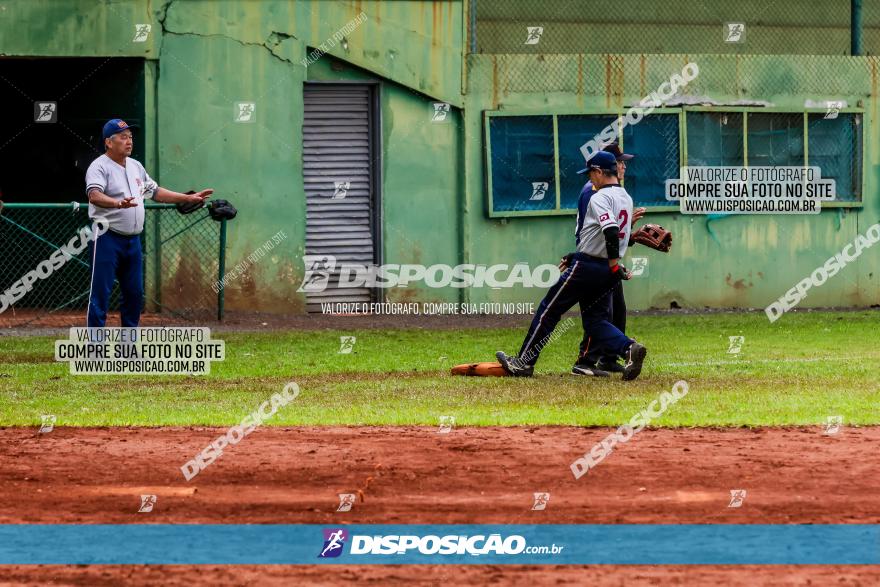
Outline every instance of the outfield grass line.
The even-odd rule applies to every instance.
[[[680,367],[689,366],[722,365],[741,365],[755,363],[800,363],[847,360],[874,359],[878,357],[871,355],[849,355],[851,356],[835,357],[792,358],[756,359],[719,361],[691,362],[654,363],[655,366]]]
[[[778,328],[756,315],[633,317],[632,331],[645,333],[644,342],[651,351],[640,378],[626,383],[617,377],[596,379],[569,374],[582,333],[575,327],[544,349],[535,379],[454,377],[447,370],[453,365],[491,359],[495,348],[518,348],[524,332],[519,328],[423,331],[300,331],[226,334],[226,360],[212,366],[211,376],[71,376],[63,364],[54,364],[54,343],[50,337],[0,337],[0,425],[39,425],[42,415],[56,415],[58,425],[233,425],[292,380],[303,390],[294,407],[278,412],[271,425],[389,425],[436,424],[441,415],[455,416],[457,425],[618,425],[647,407],[678,380],[685,379],[691,387],[688,396],[654,423],[662,427],[691,426],[821,425],[830,416],[842,416],[845,424],[880,424],[880,380],[876,366],[880,350],[852,346],[852,340],[874,340],[879,312],[861,313],[814,313],[794,315]],[[728,352],[730,335],[745,336],[743,350],[736,355]],[[357,335],[352,353],[339,353],[341,335]]]

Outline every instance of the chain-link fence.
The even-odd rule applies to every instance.
[[[495,86],[503,91],[592,93],[597,87],[618,88],[635,84],[640,88],[632,93],[642,96],[651,90],[652,56],[672,55],[684,57],[698,55],[702,66],[708,56],[717,56],[718,72],[712,88],[733,95],[760,94],[764,85],[774,89],[787,84],[823,87],[826,93],[840,90],[841,65],[851,55],[880,56],[880,3],[861,0],[738,0],[734,2],[714,2],[707,0],[672,0],[651,3],[640,0],[622,0],[612,3],[590,0],[471,0],[467,43],[468,53],[494,56]],[[773,67],[773,56],[800,55],[795,76]],[[587,56],[608,56],[600,61]],[[663,72],[667,78],[675,69]]]
[[[719,2],[708,0],[669,0],[662,2],[646,2],[642,0],[618,0],[612,3],[595,0],[471,0],[471,23],[470,52],[497,54],[580,54],[599,53],[622,54],[727,54],[880,55],[880,2],[865,0],[737,0],[733,2]]]
[[[55,252],[69,244],[75,251],[81,248],[80,229],[90,224],[87,214],[88,206],[73,202],[65,204],[6,204],[0,208],[0,292],[7,300],[16,299],[0,313],[0,326],[50,325],[55,326],[84,325],[90,287],[91,271],[88,247],[60,263],[64,254]],[[223,319],[223,290],[216,291],[212,287],[225,270],[225,249],[226,219],[215,223],[204,209],[182,216],[173,205],[147,203],[145,227],[141,236],[144,259],[145,309],[144,324],[156,324]],[[54,254],[57,261],[50,264],[57,268],[45,277],[49,264],[23,287],[16,284]],[[111,312],[118,309],[119,291],[115,286],[111,299]],[[108,325],[114,324],[117,317],[110,315]]]

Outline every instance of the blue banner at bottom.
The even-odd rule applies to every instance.
[[[176,525],[172,524],[76,525],[14,525],[0,525],[0,564],[476,564],[605,564],[609,565],[754,564],[880,565],[880,525],[519,525]]]

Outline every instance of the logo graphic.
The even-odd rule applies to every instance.
[[[747,491],[743,489],[734,489],[730,491],[731,499],[728,508],[739,508],[743,503],[746,497]]]
[[[356,500],[356,494],[338,494],[340,501],[340,503],[336,511],[339,512],[347,512],[351,510]]]
[[[327,255],[304,255],[303,260],[306,268],[305,273],[301,287],[296,291],[301,292],[321,292],[325,290],[329,282],[330,272],[336,267],[336,261],[335,257]]]
[[[57,419],[55,415],[41,415],[41,426],[38,432],[42,434],[52,432]]]
[[[350,181],[334,181],[334,193],[331,199],[343,199],[347,195],[347,191],[350,189]]]
[[[724,41],[728,43],[741,43],[745,41],[745,23],[725,23],[725,37]]]
[[[249,123],[255,122],[255,103],[251,102],[237,102],[235,105],[235,115],[234,122]]]
[[[543,27],[527,27],[527,38],[524,44],[529,45],[534,45],[538,43],[543,33]]]
[[[324,539],[323,548],[318,558],[332,558],[339,557],[342,553],[344,544],[348,537],[348,532],[340,528],[335,529],[323,529]]]
[[[744,343],[744,336],[729,336],[729,343],[728,354],[738,354],[741,350]]]
[[[147,513],[152,511],[157,501],[157,495],[141,495],[141,504],[138,513]]]
[[[53,123],[57,122],[57,102],[34,102],[34,120],[38,123]]]
[[[218,436],[191,459],[179,468],[187,482],[191,480],[218,459],[222,457],[227,447],[232,448],[238,444],[266,421],[273,417],[279,409],[287,405],[299,395],[300,389],[296,382],[291,381],[286,384],[281,392],[273,393],[269,399],[261,403],[258,408],[242,418],[237,425],[231,426]]]
[[[533,201],[543,200],[549,187],[549,182],[532,182],[533,190],[531,197],[529,199]]]
[[[455,423],[455,419],[454,416],[440,416],[440,421],[438,433],[445,434],[450,433],[454,427]]]
[[[599,221],[602,222],[609,220],[610,216],[608,213],[604,213],[599,217]]]
[[[436,288],[491,287],[495,289],[519,286],[528,288],[537,287],[548,288],[559,279],[560,271],[556,265],[543,264],[531,269],[526,263],[486,265],[463,264],[454,266],[439,264],[429,266],[412,264],[398,264],[368,265],[352,263],[343,263],[337,266],[336,257],[329,255],[303,255],[305,269],[303,281],[297,292],[324,292],[330,285],[331,273],[334,278],[332,288],[339,289],[363,287],[383,288],[406,287],[413,282],[424,282],[427,287]]]
[[[351,354],[353,350],[356,340],[356,336],[340,336],[340,348],[337,354]]]
[[[645,429],[653,419],[658,418],[670,407],[686,396],[689,391],[689,384],[681,379],[672,386],[671,392],[664,391],[646,408],[633,415],[626,424],[622,425],[616,430],[597,443],[581,457],[572,462],[570,467],[575,479],[579,479],[613,453],[616,446],[630,442],[635,435]],[[654,408],[658,403],[659,409]]]
[[[648,258],[640,257],[633,257],[632,260],[631,274],[635,277],[638,276],[647,276]]]
[[[447,121],[449,112],[451,107],[449,103],[439,102],[432,103],[433,108],[432,119],[431,117],[432,122],[443,122]]]
[[[550,493],[544,492],[536,492],[533,494],[534,498],[534,503],[531,509],[534,511],[545,510],[550,498]]]
[[[132,42],[145,42],[151,30],[151,24],[135,24],[135,35]]]
[[[826,101],[826,113],[823,119],[835,119],[839,116],[840,109],[844,107],[844,103],[841,101]]]
[[[139,193],[142,197],[147,197],[147,195],[152,193],[155,190],[151,190],[150,187],[139,178],[134,179],[138,185]]]
[[[829,435],[834,435],[838,433],[843,422],[843,416],[838,415],[836,416],[828,416],[826,421],[824,434]]]

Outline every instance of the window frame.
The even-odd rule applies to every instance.
[[[748,113],[786,114],[802,114],[804,145],[804,166],[809,166],[809,114],[824,114],[828,110],[821,108],[750,107],[685,106],[681,108],[684,114],[682,142],[684,145],[682,167],[687,165],[687,112],[743,113],[743,165],[747,167],[748,155]],[[860,188],[857,200],[843,201],[838,200],[821,203],[821,208],[862,208],[866,185],[866,178],[865,167],[867,134],[864,129],[865,119],[865,109],[857,107],[839,108],[840,114],[860,114],[862,118],[862,125],[860,173]],[[664,206],[648,207],[648,211],[659,211],[668,207]]]
[[[488,212],[490,218],[542,216],[571,216],[577,214],[577,208],[561,208],[558,117],[571,115],[584,116],[611,116],[616,117],[625,115],[626,110],[608,108],[584,112],[580,110],[506,110],[484,111],[484,163],[486,167],[485,179],[487,192]],[[490,119],[494,117],[521,117],[524,116],[552,116],[554,138],[553,136],[554,151],[553,155],[554,167],[555,207],[550,210],[544,210],[494,211],[492,176],[492,156],[490,130]],[[679,162],[683,156],[682,149],[683,113],[681,108],[671,108],[655,108],[651,113],[664,114],[674,114],[678,116],[679,139]],[[668,209],[670,206],[652,206],[647,209]],[[625,142],[622,136],[620,140],[620,147],[625,150]]]
[[[571,115],[590,116],[624,116],[627,110],[607,108],[587,111],[569,109],[549,110],[520,109],[483,111],[485,185],[487,193],[488,217],[493,218],[558,216],[577,215],[577,208],[561,208],[558,117]],[[492,152],[490,126],[491,117],[520,117],[524,116],[551,116],[553,125],[554,197],[555,207],[550,210],[495,211],[492,180]],[[809,163],[809,114],[823,114],[827,111],[823,108],[762,107],[754,106],[681,106],[655,108],[651,114],[674,114],[678,116],[679,142],[679,168],[687,166],[687,116],[689,112],[743,113],[743,166],[748,161],[748,113],[785,114],[803,114],[804,152],[804,167]],[[863,208],[867,179],[865,169],[867,134],[864,129],[865,109],[860,107],[840,108],[840,114],[858,114],[862,115],[861,162],[860,192],[857,200],[822,202],[822,208]],[[674,201],[667,204],[654,204],[646,207],[648,212],[675,212],[680,207]],[[625,138],[620,136],[620,146],[625,152]]]

